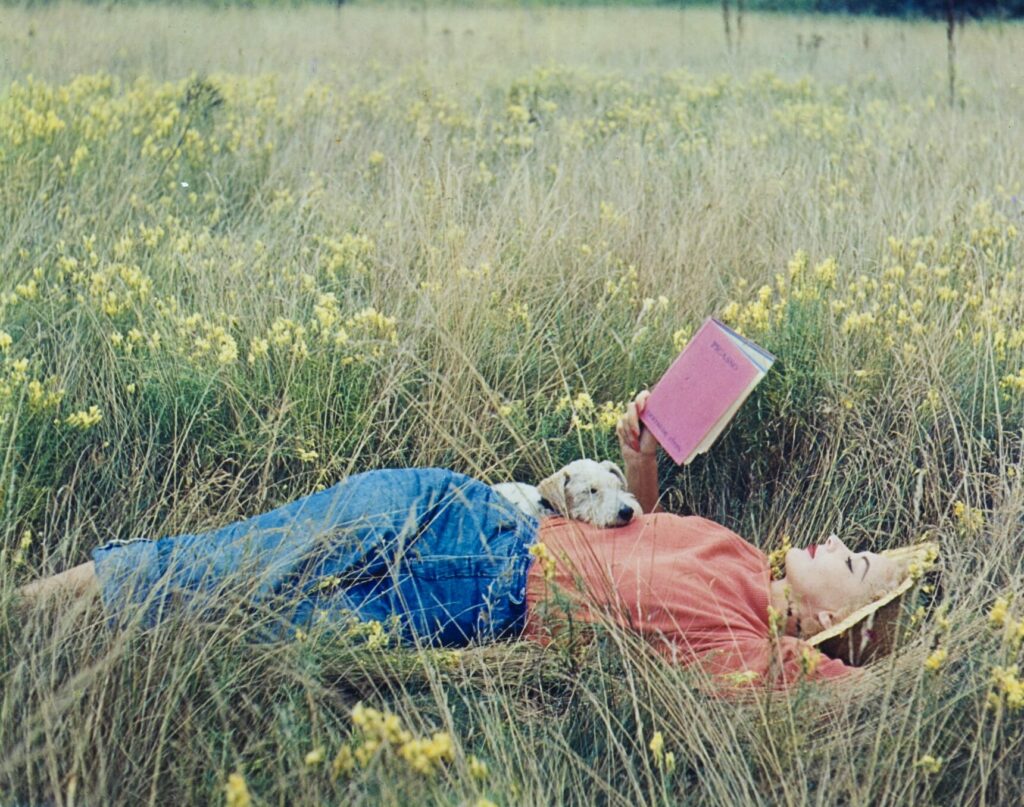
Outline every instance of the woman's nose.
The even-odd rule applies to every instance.
[[[826,539],[825,546],[828,551],[834,551],[844,545],[836,535],[832,534]]]

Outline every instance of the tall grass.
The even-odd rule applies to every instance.
[[[1022,424],[1021,152],[1015,145],[1024,97],[1005,61],[1022,46],[1020,27],[969,27],[958,48],[958,107],[947,106],[941,25],[747,15],[742,51],[727,52],[716,10],[416,10],[348,8],[264,11],[58,7],[0,12],[0,446],[0,648],[0,803],[217,803],[230,773],[241,772],[256,803],[783,803],[1014,803],[1022,798],[1021,716],[1010,677],[993,684],[993,669],[1019,663]],[[717,518],[768,551],[789,535],[800,546],[834,529],[872,550],[932,537],[942,543],[942,581],[920,616],[916,640],[841,690],[807,686],[782,699],[759,693],[740,703],[706,697],[692,672],[667,668],[629,637],[608,629],[595,643],[539,649],[517,644],[449,654],[398,648],[362,626],[293,643],[257,643],[257,623],[234,612],[212,625],[176,618],[152,631],[110,632],[99,612],[17,614],[10,600],[18,583],[74,565],[107,539],[199,531],[274,506],[353,472],[384,466],[445,465],[489,480],[538,478],[575,456],[614,457],[613,411],[660,374],[695,325],[718,312],[781,358],[714,449],[684,470],[662,467],[669,509]],[[425,776],[388,745],[331,780],[334,755],[367,747],[349,714],[357,701],[394,714],[415,738],[450,732],[453,757]],[[998,596],[1012,599],[1002,627],[987,616]],[[649,747],[660,730],[675,770]],[[949,654],[937,671],[924,666],[936,646]],[[812,55],[801,45],[812,32],[824,38]]]

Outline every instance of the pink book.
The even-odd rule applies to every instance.
[[[677,464],[688,464],[696,455],[707,451],[744,401],[770,368],[775,360],[774,356],[714,318],[708,318],[652,390],[641,419]]]

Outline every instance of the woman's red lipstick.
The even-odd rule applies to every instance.
[[[807,550],[813,560],[815,556],[817,548],[817,545],[810,545],[807,549]]]

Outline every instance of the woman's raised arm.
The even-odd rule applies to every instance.
[[[657,442],[652,433],[644,427],[639,418],[650,394],[648,390],[643,390],[627,406],[626,412],[619,419],[616,429],[629,489],[637,499],[645,513],[657,512],[661,510],[657,460]]]

